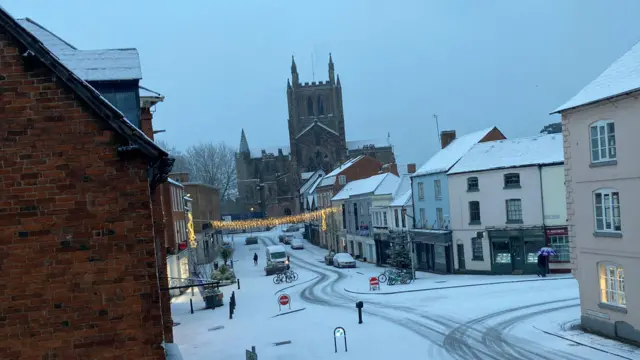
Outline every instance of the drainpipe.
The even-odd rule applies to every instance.
[[[415,203],[413,200],[414,194],[413,189],[413,177],[410,176],[411,187],[412,195],[412,207],[414,216],[410,218],[412,218],[413,227],[414,229],[416,228],[415,217],[415,212],[416,214],[415,207]]]
[[[539,165],[538,167],[539,173],[540,187],[541,207],[542,223],[543,231],[545,228],[545,224],[544,213],[545,215],[544,208],[544,202],[543,185],[542,174],[541,169],[542,171],[542,166]],[[545,246],[546,244],[546,232],[545,234]]]

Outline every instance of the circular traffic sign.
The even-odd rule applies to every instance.
[[[369,282],[371,286],[377,286],[379,285],[379,281],[377,277],[370,277]]]
[[[339,327],[334,330],[334,336],[337,337],[341,337],[345,335],[345,332],[343,328]]]
[[[280,305],[285,306],[289,304],[290,300],[290,299],[289,295],[285,294],[283,294],[279,296],[278,301]]]

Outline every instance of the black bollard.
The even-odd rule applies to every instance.
[[[237,287],[239,291],[240,289],[240,281],[238,277],[237,282]]]
[[[357,323],[361,324],[363,323],[362,318],[362,313],[363,303],[362,301],[358,301],[357,303],[356,301],[356,307],[358,310],[358,316],[359,322]]]
[[[229,319],[232,319],[233,317],[233,308],[230,304],[229,309]]]
[[[192,299],[188,299],[190,300],[190,313],[193,314],[194,312],[193,308],[193,304]]]
[[[232,294],[230,300],[230,306],[232,306],[235,311],[236,303],[235,294],[232,290]]]

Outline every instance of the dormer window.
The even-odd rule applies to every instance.
[[[346,176],[344,175],[339,175],[338,178],[339,185],[346,185]]]

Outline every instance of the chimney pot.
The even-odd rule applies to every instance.
[[[441,144],[441,148],[443,149],[445,148],[452,142],[456,139],[456,131],[454,130],[445,130],[440,133]]]

